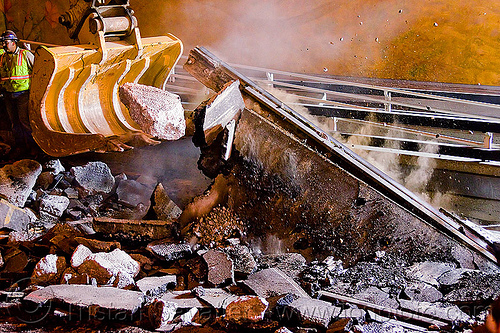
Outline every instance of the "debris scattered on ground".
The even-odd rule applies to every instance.
[[[178,220],[183,212],[167,195],[168,184],[155,184],[154,180],[124,175],[113,176],[107,166],[101,162],[66,169],[57,159],[38,167],[36,163],[27,161],[3,168],[30,188],[10,186],[0,203],[0,218],[4,232],[0,240],[1,296],[5,307],[0,313],[20,325],[29,320],[37,327],[49,327],[54,324],[67,325],[72,320],[84,323],[104,322],[108,325],[127,325],[141,332],[153,330],[188,332],[192,331],[225,332],[243,330],[261,332],[371,332],[378,329],[387,332],[438,330],[467,330],[484,321],[488,304],[500,294],[500,273],[462,268],[456,263],[432,261],[412,262],[383,253],[347,267],[338,258],[328,257],[321,261],[310,261],[301,254],[293,252],[265,254],[246,238],[246,224],[234,211],[220,204],[190,223],[181,235]],[[146,212],[149,219],[122,219],[109,217],[142,204],[149,207]],[[140,188],[137,197],[127,191]]]

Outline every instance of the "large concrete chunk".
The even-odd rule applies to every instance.
[[[235,300],[239,299],[239,297],[228,293],[222,289],[214,288],[199,288],[196,293],[197,297],[206,302],[216,309],[226,309],[229,304]]]
[[[118,198],[118,202],[132,208],[142,203],[144,206],[149,207],[151,203],[150,199],[154,189],[139,182],[134,180],[121,180],[118,184],[116,191]]]
[[[166,140],[176,140],[184,136],[186,127],[183,108],[179,96],[157,88],[150,86],[132,83],[126,83],[119,88],[119,93],[121,101],[128,107],[130,115],[134,121],[138,124],[142,131],[156,138]]]
[[[243,281],[244,284],[252,290],[259,296],[266,298],[269,297],[282,295],[292,293],[302,297],[311,298],[294,280],[278,269],[274,268],[268,268],[270,269],[265,269],[250,275],[247,280]]]
[[[139,263],[133,259],[125,252],[119,249],[116,249],[108,253],[102,252],[89,254],[85,247],[83,245],[79,245],[73,254],[71,262],[73,267],[81,274],[86,274],[95,279],[99,285],[112,284],[126,287],[133,284],[133,278],[139,273],[140,267]]]
[[[170,199],[163,186],[160,182],[156,188],[154,192],[154,200],[155,204],[153,208],[159,220],[166,220],[177,219],[182,214],[182,210]]]
[[[436,287],[439,287],[438,278],[445,273],[456,268],[453,264],[446,263],[442,263],[426,261],[427,262],[423,262],[415,264],[408,269],[407,274],[408,277],[424,282]]]
[[[229,304],[226,309],[225,320],[238,324],[242,324],[256,322],[263,320],[266,311],[268,307],[268,302],[263,298],[256,296],[241,296]]]
[[[50,195],[45,195],[40,200],[40,215],[45,214],[45,215],[57,220],[59,218],[60,218],[69,205],[71,201],[66,196]]]
[[[30,301],[39,304],[44,304],[50,301],[60,301],[72,305],[85,308],[93,306],[97,306],[103,309],[121,311],[126,311],[132,314],[140,309],[144,300],[144,296],[142,292],[132,291],[109,287],[96,287],[88,285],[52,285],[31,293],[24,298],[25,301]]]
[[[236,245],[222,249],[222,251],[228,254],[230,258],[233,262],[234,270],[237,273],[246,274],[250,274],[254,272],[257,268],[257,264],[255,260],[248,247],[240,245]]]
[[[227,282],[232,283],[234,282],[234,278],[233,263],[231,259],[223,252],[216,250],[209,250],[203,256],[208,268],[208,281],[216,286]]]
[[[138,281],[137,282],[137,286],[141,292],[148,296],[155,297],[166,293],[170,289],[174,289],[176,285],[176,275],[165,275],[167,276],[155,277],[146,277]]]
[[[166,261],[171,261],[187,257],[192,254],[191,246],[188,244],[180,243],[158,242],[154,242],[156,243],[151,243],[147,245],[147,250]]]
[[[355,294],[354,298],[362,300],[378,305],[389,308],[396,309],[399,307],[399,303],[394,299],[390,298],[389,294],[384,292],[378,288],[373,286],[371,286],[362,292]]]
[[[166,326],[171,323],[174,319],[177,311],[177,304],[160,299],[155,299],[152,303],[148,305],[147,310],[148,316],[152,324],[155,329],[161,331],[165,330]]]
[[[293,278],[297,278],[300,273],[306,266],[306,260],[302,254],[298,253],[285,253],[281,254],[274,254],[264,255],[260,257],[258,261],[260,266],[270,268],[278,268],[289,276]]]
[[[18,231],[21,231],[25,230],[31,221],[30,215],[25,209],[21,209],[14,205],[3,199],[0,199],[0,228],[6,228]]]
[[[11,164],[7,165],[0,169],[0,195],[18,207],[24,207],[25,203],[35,184],[38,176],[42,173],[42,166],[37,161],[24,159]]]
[[[36,284],[45,285],[58,283],[63,273],[66,268],[66,261],[65,257],[61,257],[54,254],[49,254],[41,259],[36,265],[33,271],[31,278],[31,283]]]
[[[333,305],[327,302],[315,299],[299,297],[290,302],[286,307],[292,311],[297,314],[302,324],[307,325],[317,325],[322,327],[327,328],[330,321],[341,313],[341,308],[333,306]]]
[[[78,268],[89,256],[93,254],[91,250],[89,248],[84,245],[81,244],[77,246],[77,247],[73,253],[71,259],[71,266],[74,268]]]
[[[404,288],[404,294],[410,298],[411,300],[425,302],[435,302],[442,299],[443,295],[439,290],[432,286],[422,282],[416,282]]]
[[[99,192],[108,193],[112,191],[115,181],[115,179],[111,173],[111,171],[107,165],[102,162],[97,161],[95,162],[90,162],[83,166],[79,166],[71,168],[71,172],[74,177],[76,181],[82,188],[91,193]]]
[[[44,162],[43,169],[44,170],[53,174],[54,176],[60,173],[65,171],[65,169],[60,160],[58,159],[53,159],[55,160],[50,160],[45,163]]]

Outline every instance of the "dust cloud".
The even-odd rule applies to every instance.
[[[351,135],[346,139],[337,132],[333,132],[326,123],[320,121],[320,117],[311,115],[306,108],[300,105],[299,97],[276,88],[266,88],[269,92],[295,111],[301,116],[345,145],[378,169],[432,205],[439,208],[450,200],[448,195],[437,192],[429,192],[427,188],[437,164],[436,159],[422,155],[415,159],[414,165],[410,166],[403,164],[398,153],[375,151],[352,147],[359,146],[371,146],[371,136],[379,135],[383,130],[383,136],[405,140],[406,134],[397,128],[397,123],[387,128],[376,121],[373,116],[368,117],[356,131],[356,135]],[[259,154],[260,158],[254,159],[262,161],[262,156],[267,157],[266,168],[274,164],[273,159],[278,158],[282,161],[278,164],[287,166],[283,173],[290,176],[294,174],[296,168],[293,157],[283,152],[276,156],[270,152],[265,154]],[[420,145],[419,153],[437,154],[439,147],[435,141],[429,141],[424,145]],[[401,140],[387,140],[382,148],[397,150],[401,149]],[[283,163],[283,158],[288,158],[290,163]],[[253,150],[258,149],[253,146]]]
[[[148,1],[130,0],[135,11],[143,37],[172,33],[184,42],[186,51],[198,45],[205,46],[226,62],[290,71],[338,75],[477,84],[497,84],[500,80],[500,60],[496,54],[500,44],[498,37],[498,21],[500,17],[500,8],[493,2],[485,0],[470,2],[463,0],[445,0],[437,2],[410,0],[319,0],[314,2],[302,0],[237,1],[233,0],[154,0]]]

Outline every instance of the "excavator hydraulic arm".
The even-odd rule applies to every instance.
[[[163,88],[172,70],[182,54],[183,47],[181,41],[171,34],[155,37],[141,38],[136,18],[129,6],[129,1],[119,0],[106,1],[102,0],[73,0],[69,11],[60,17],[60,22],[67,27],[71,37],[79,40],[79,45],[51,47],[40,46],[36,51],[30,96],[30,121],[35,141],[49,155],[58,157],[93,151],[100,152],[126,150],[137,144],[153,144],[157,142],[140,130],[138,125],[131,118],[126,107],[120,102],[118,92],[119,86],[127,82],[133,82]]]

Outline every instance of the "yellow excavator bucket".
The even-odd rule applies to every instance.
[[[170,73],[182,53],[182,42],[172,35],[142,39],[142,50],[123,41],[104,42],[105,49],[94,49],[89,45],[66,46],[49,48],[45,47],[37,48],[30,94],[30,115],[33,137],[44,152],[57,157],[92,151],[106,151],[121,150],[132,137],[143,134],[136,123],[132,120],[126,108],[119,100],[118,91],[120,85],[127,82],[139,83],[162,88]]]
[[[93,6],[95,13],[86,20],[86,26],[80,29],[85,30],[89,44],[51,47],[40,47],[36,50],[30,94],[30,121],[34,138],[43,151],[52,156],[58,157],[93,151],[103,152],[110,151],[120,151],[130,148],[130,142],[157,143],[144,133],[132,119],[126,107],[120,102],[118,92],[120,85],[131,82],[162,88],[182,53],[183,47],[181,41],[172,35],[141,38],[138,28],[133,26],[136,22],[126,17],[105,17],[110,8],[114,11],[110,15],[116,15],[116,11],[127,9],[128,1],[122,6],[99,6],[95,0]],[[125,39],[109,38],[106,34],[121,29],[119,20],[125,22],[122,26],[132,25]],[[87,8],[81,6],[81,12]]]

